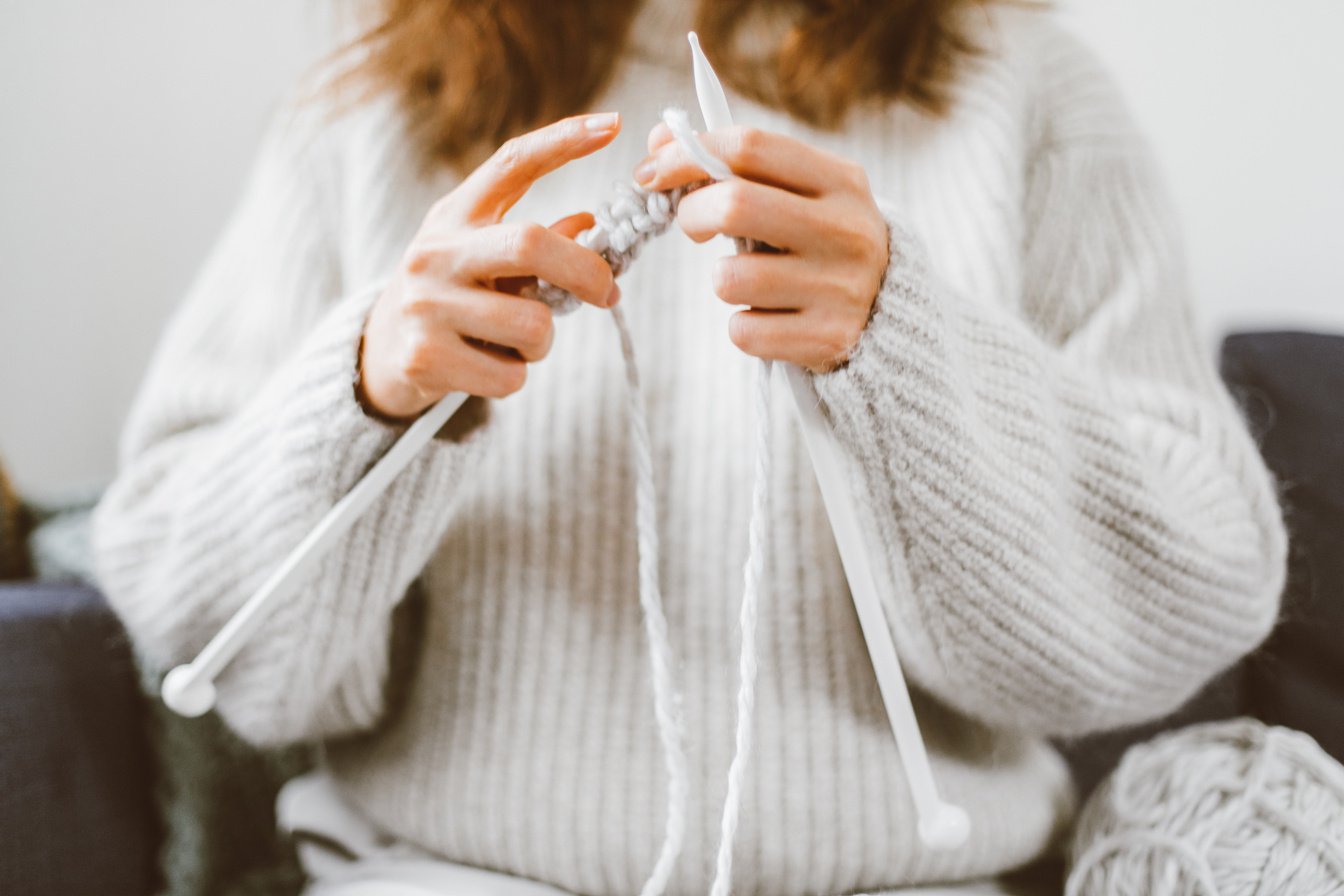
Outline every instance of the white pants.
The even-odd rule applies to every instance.
[[[299,858],[311,881],[303,896],[571,896],[565,892],[537,882],[447,862],[411,846],[385,837],[341,797],[338,790],[324,773],[316,772],[289,781],[282,789],[277,800],[278,825],[296,841]],[[991,882],[956,887],[915,888],[900,891],[899,896],[1011,896],[1010,892]]]

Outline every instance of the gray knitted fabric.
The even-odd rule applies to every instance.
[[[984,55],[968,68],[945,119],[900,106],[857,113],[842,132],[819,134],[736,97],[739,120],[796,135],[862,163],[889,217],[892,255],[870,322],[850,364],[813,382],[851,456],[894,627],[941,788],[972,815],[971,845],[950,854],[924,850],[811,469],[785,395],[774,410],[771,546],[764,582],[755,735],[734,865],[738,892],[791,896],[873,891],[913,882],[992,875],[1045,852],[1072,811],[1067,770],[1045,741],[1163,714],[1264,637],[1276,614],[1286,544],[1272,484],[1193,327],[1177,234],[1143,141],[1095,60],[1039,11],[999,8],[983,20]],[[637,599],[633,488],[619,351],[606,315],[584,311],[558,319],[554,349],[518,395],[492,404],[489,422],[462,440],[436,439],[219,678],[219,712],[243,736],[261,744],[324,739],[327,764],[349,800],[385,831],[455,860],[534,877],[579,894],[630,894],[645,877],[661,840],[665,789]],[[122,470],[95,518],[100,578],[144,653],[164,667],[191,657],[399,432],[362,414],[351,389],[359,332],[378,289],[433,201],[457,182],[451,171],[424,178],[394,105],[381,101],[336,119],[311,106],[283,118],[270,135],[237,213],[162,341],[125,432]],[[687,842],[670,892],[702,895],[708,882],[733,735],[738,608],[749,508],[753,363],[726,338],[730,310],[712,295],[712,265],[724,248],[669,235],[650,242],[621,282],[640,363],[658,477],[663,595],[685,703],[691,798]],[[689,90],[679,33],[688,4],[652,0],[636,25],[635,47],[594,107],[651,113]],[[514,214],[547,222],[589,206],[644,155],[644,133],[625,132],[608,148],[542,180]],[[418,659],[404,678],[391,672],[393,609],[417,577],[426,595]],[[398,711],[384,699],[390,683],[405,689]]]
[[[650,192],[631,182],[618,181],[614,185],[615,198],[603,204],[595,216],[595,226],[579,234],[576,241],[597,252],[604,258],[618,277],[626,271],[649,240],[666,232],[675,218],[676,210],[681,198],[699,185],[690,185],[669,191]],[[569,313],[578,309],[581,300],[567,291],[541,280],[532,294],[560,314]]]

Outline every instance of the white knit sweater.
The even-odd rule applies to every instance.
[[[1148,152],[1106,75],[1044,12],[1002,9],[984,22],[985,56],[968,66],[949,117],[937,120],[905,107],[865,108],[840,133],[821,133],[735,97],[739,121],[800,136],[863,163],[892,221],[892,258],[870,323],[849,365],[813,379],[839,437],[858,460],[872,545],[885,561],[887,609],[943,790],[972,814],[972,843],[951,854],[924,851],[822,505],[787,399],[777,393],[774,479],[755,742],[736,853],[738,893],[827,894],[993,874],[1040,855],[1072,811],[1067,771],[1044,739],[1133,722],[1171,710],[1262,638],[1275,619],[1286,545],[1271,480],[1195,333],[1176,231]],[[619,351],[609,316],[589,308],[559,321],[553,354],[464,441],[436,440],[220,678],[219,711],[244,736],[259,743],[326,739],[329,766],[352,803],[391,834],[454,860],[541,879],[577,893],[629,896],[647,874],[662,837],[665,787],[637,600],[633,493]],[[161,343],[125,433],[122,471],[96,516],[101,581],[145,656],[164,667],[191,657],[318,519],[388,447],[398,431],[363,415],[351,389],[360,330],[372,300],[430,204],[456,182],[452,172],[420,177],[393,103],[382,101],[335,119],[310,104],[284,114],[270,133],[236,214]],[[673,893],[705,892],[733,740],[738,607],[749,514],[751,363],[727,339],[729,309],[711,295],[709,264],[728,244],[695,245],[676,231],[653,244],[622,283],[651,413],[663,543],[662,580],[689,731],[692,817]],[[613,180],[627,179],[663,103],[694,104],[677,2],[660,0],[636,22],[635,44],[597,108],[622,111],[627,129],[610,148],[544,179],[513,215],[545,222],[599,203]],[[394,612],[417,577],[425,598],[420,618]]]

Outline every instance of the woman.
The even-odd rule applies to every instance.
[[[741,893],[844,893],[992,877],[1046,853],[1072,811],[1067,771],[1045,740],[1136,722],[1171,710],[1265,635],[1275,618],[1286,544],[1271,483],[1195,332],[1172,218],[1141,137],[1096,62],[1038,10],[983,2],[709,3],[652,0],[635,14],[620,2],[468,4],[406,0],[384,3],[383,19],[318,97],[301,103],[271,132],[238,212],[163,341],[126,430],[123,471],[99,511],[96,538],[103,583],[146,657],[164,669],[191,656],[420,411],[450,390],[486,397],[453,420],[220,677],[219,711],[241,735],[259,744],[324,741],[332,831],[346,858],[307,856],[321,893],[379,863],[418,862],[432,878],[456,863],[586,894],[631,894],[649,874],[663,837],[664,781],[637,601],[633,499],[619,357],[607,315],[588,309],[560,320],[516,294],[530,276],[561,284],[598,309],[619,298],[606,265],[572,240],[613,179],[664,189],[703,178],[661,127],[642,135],[665,102],[691,100],[684,30],[697,23],[746,127],[704,137],[742,179],[701,188],[681,203],[676,234],[655,241],[621,284],[650,408],[663,544],[662,582],[688,729],[690,822],[668,893],[705,893],[733,742],[737,612],[749,506],[752,357],[804,364],[838,436],[859,463],[871,542],[889,566],[888,614],[912,682],[941,788],[972,815],[972,843],[951,853],[923,850],[822,505],[787,404],[780,396],[755,742],[734,856]],[[762,239],[785,252],[724,258],[716,234]],[[423,608],[402,599],[418,579]]]

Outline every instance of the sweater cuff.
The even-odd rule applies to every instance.
[[[452,498],[466,466],[479,449],[478,435],[461,443],[431,438],[312,572],[308,585],[272,613],[264,632],[245,647],[219,678],[219,709],[236,729],[259,743],[282,743],[324,733],[359,730],[379,717],[386,674],[386,642],[391,611],[439,543],[454,508]],[[354,386],[360,332],[379,289],[367,289],[333,305],[267,387],[262,404],[254,407],[234,449],[240,457],[224,462],[251,468],[225,477],[230,482],[249,482],[265,497],[260,514],[244,524],[266,530],[239,533],[237,541],[258,546],[249,559],[260,570],[273,569],[332,506],[352,489],[406,430],[368,416],[357,401]],[[238,597],[259,585],[255,575],[238,588]],[[274,681],[305,683],[276,694]],[[210,594],[210,584],[202,581],[194,593]],[[249,446],[263,444],[267,450],[249,455]]]
[[[930,344],[939,340],[945,314],[939,303],[944,300],[931,274],[927,253],[920,241],[885,204],[879,203],[888,226],[889,261],[864,331],[847,361],[832,371],[811,374],[813,384],[826,409],[844,436],[851,437],[872,425],[859,422],[870,419],[873,407],[886,404],[894,384],[911,376],[920,377],[914,360],[929,355]]]
[[[290,361],[282,367],[268,392],[263,416],[272,419],[274,431],[284,439],[279,451],[284,464],[299,462],[300,480],[311,476],[318,480],[307,484],[329,493],[332,500],[347,492],[405,431],[406,425],[383,421],[367,414],[358,399],[356,389],[360,339],[367,316],[381,289],[371,286],[337,302],[308,335]],[[418,491],[443,477],[446,468],[456,468],[462,446],[446,439],[433,439],[390,486],[389,494]]]
[[[361,357],[365,325],[374,303],[385,286],[380,283],[353,294],[334,305],[306,341],[293,365],[303,372],[301,394],[291,396],[299,407],[321,408],[329,444],[338,449],[342,446],[371,446],[381,455],[415,420],[396,420],[380,414],[363,399],[361,388]],[[486,419],[477,402],[469,400],[439,431],[433,445],[441,447],[444,442],[461,442],[475,431]]]
[[[297,409],[320,411],[315,417],[324,430],[323,441],[338,450],[343,446],[367,445],[377,452],[384,450],[406,426],[368,412],[359,396],[360,356],[364,327],[373,305],[381,291],[380,285],[366,288],[336,303],[307,338],[288,371],[294,377],[293,390],[287,389]]]

